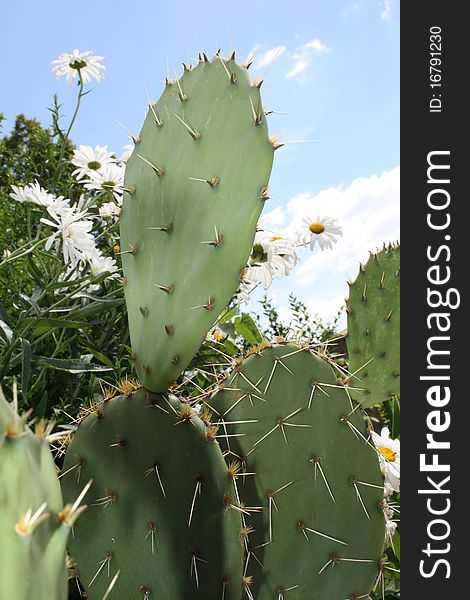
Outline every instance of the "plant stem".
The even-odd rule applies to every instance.
[[[62,141],[60,153],[57,166],[54,174],[53,183],[53,189],[56,186],[62,165],[63,158],[65,153],[66,146],[73,126],[79,111],[82,96],[84,95],[83,92],[84,85],[80,70],[78,71],[79,77],[79,91],[76,105],[75,110],[68,128],[65,134],[66,135],[62,137]]]

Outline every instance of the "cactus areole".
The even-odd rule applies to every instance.
[[[212,60],[202,59],[196,67],[185,70],[181,79],[168,81],[161,97],[155,104],[151,103],[144,124],[126,168],[124,201],[121,216],[121,248],[131,341],[137,374],[145,387],[152,392],[164,392],[184,370],[196,353],[206,334],[237,289],[252,246],[258,219],[264,204],[275,149],[269,139],[265,114],[261,104],[259,85],[250,82],[246,68],[216,55]]]

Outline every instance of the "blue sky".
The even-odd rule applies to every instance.
[[[327,316],[336,313],[347,290],[346,279],[355,276],[359,264],[378,244],[399,239],[399,0],[292,0],[282,5],[274,2],[163,2],[138,0],[67,3],[55,0],[18,0],[2,5],[0,110],[7,118],[6,131],[13,125],[15,114],[22,112],[47,124],[53,92],[58,94],[62,106],[64,128],[73,111],[76,90],[52,75],[50,62],[63,52],[90,50],[105,57],[106,75],[102,82],[90,84],[92,91],[85,99],[71,138],[78,144],[105,145],[119,154],[128,140],[118,121],[134,133],[139,133],[146,107],[145,84],[154,100],[161,94],[165,75],[181,73],[181,61],[191,62],[202,48],[210,55],[220,46],[224,55],[235,48],[239,61],[254,52],[253,76],[262,76],[265,107],[283,113],[270,116],[270,134],[280,134],[281,141],[314,140],[310,143],[292,143],[277,151],[270,186],[271,199],[265,206],[263,226],[283,232],[291,230],[303,215],[326,214],[339,219],[345,234],[333,250],[321,253],[302,250],[300,263],[289,277],[275,281],[269,292],[286,319],[287,294],[292,290],[315,311]]]

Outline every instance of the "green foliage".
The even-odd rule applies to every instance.
[[[257,319],[266,339],[273,341],[277,338],[293,339],[300,344],[312,344],[323,343],[338,337],[337,326],[342,311],[340,311],[336,317],[330,321],[326,321],[317,315],[311,315],[307,305],[293,293],[289,293],[289,307],[292,317],[289,325],[283,323],[280,318],[279,313],[273,305],[272,300],[265,296],[259,301],[262,307],[262,320],[259,315]]]
[[[168,82],[159,102],[151,106],[134,151],[127,164],[125,181],[127,190],[136,190],[125,195],[121,219],[121,241],[130,332],[137,374],[145,387],[155,392],[162,392],[179,376],[197,351],[206,333],[237,290],[253,244],[257,222],[263,207],[275,149],[268,137],[266,119],[261,103],[259,86],[251,84],[246,69],[217,55],[210,61],[202,59],[196,67],[186,70],[178,81]]]
[[[41,217],[48,216],[46,210],[36,205],[27,205],[10,199],[11,185],[29,185],[36,180],[49,191],[78,203],[83,188],[71,175],[73,167],[70,162],[74,146],[58,127],[59,108],[57,101],[51,110],[53,117],[53,130],[43,128],[38,121],[19,114],[11,133],[0,139],[0,294],[0,379],[6,389],[11,387],[14,376],[20,383],[22,407],[34,408],[34,415],[40,417],[52,415],[63,420],[62,409],[71,415],[76,414],[82,401],[93,397],[101,391],[98,376],[112,372],[112,379],[126,377],[131,371],[128,346],[128,335],[122,287],[118,279],[110,279],[101,274],[94,276],[85,269],[73,274],[67,271],[58,252],[44,250],[44,242],[52,232],[39,221]],[[117,225],[106,226],[97,218],[94,233],[103,254],[111,255],[117,240]],[[96,212],[104,197],[98,198],[92,210]]]

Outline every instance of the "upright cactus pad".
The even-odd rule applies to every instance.
[[[351,396],[365,408],[383,402],[393,396],[400,394],[400,246],[391,245],[372,255],[365,265],[361,265],[357,278],[350,286],[349,297],[347,301],[347,345],[351,372],[353,376],[351,380]]]
[[[54,463],[47,441],[34,434],[6,401],[0,391],[0,598],[22,600],[66,600],[67,594],[66,543],[73,522],[78,513],[76,507],[63,507],[62,497]]]
[[[215,436],[215,430],[208,428],[188,405],[183,405],[175,399],[151,394],[141,389],[129,396],[120,396],[105,403],[81,423],[67,452],[64,465],[63,490],[65,498],[75,497],[79,478],[93,479],[89,508],[76,525],[69,549],[76,564],[80,580],[91,600],[100,600],[116,573],[120,572],[112,592],[117,599],[136,600],[168,599],[177,600],[219,598],[239,600],[242,586],[242,549],[239,539],[241,520],[234,498],[233,485]]]
[[[240,437],[227,437],[227,451],[238,473],[238,493],[247,507],[260,507],[261,511],[245,517],[245,585],[248,597],[259,600],[308,599],[343,600],[367,597],[378,572],[385,536],[384,517],[379,505],[383,495],[383,482],[376,453],[368,439],[360,412],[354,409],[345,389],[339,385],[332,369],[323,359],[293,345],[266,348],[248,357],[220,391],[208,401],[223,430],[230,434],[238,433]]]
[[[261,102],[259,84],[250,82],[246,69],[237,65],[233,59],[225,60],[218,55],[209,61],[204,54],[196,67],[186,70],[181,78],[167,83],[161,98],[151,106],[126,168],[125,183],[126,192],[121,215],[121,246],[131,340],[138,376],[145,387],[154,392],[163,392],[183,371],[197,351],[206,334],[237,289],[253,243],[257,221],[267,196],[267,187],[273,159],[274,147],[268,137],[266,118]]]

